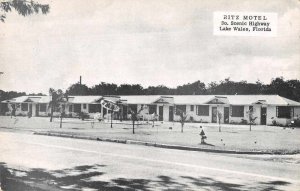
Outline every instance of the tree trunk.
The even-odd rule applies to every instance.
[[[251,130],[251,121],[250,123],[250,132]]]
[[[182,122],[181,127],[181,133],[183,133],[183,128],[184,124]]]
[[[53,106],[51,106],[50,121],[51,123],[53,119]]]
[[[112,124],[113,112],[111,110],[111,128],[113,128]]]
[[[61,114],[60,121],[60,128],[62,128],[62,118],[63,118]]]
[[[135,120],[133,120],[133,134],[135,134],[135,128],[134,130]]]
[[[221,132],[221,128],[220,121],[219,119],[219,132]]]

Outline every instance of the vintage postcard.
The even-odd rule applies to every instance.
[[[55,190],[81,190],[85,191],[104,190],[139,190],[143,191],[172,190],[278,190],[296,191],[300,188],[300,0],[78,0],[0,0],[0,191]]]

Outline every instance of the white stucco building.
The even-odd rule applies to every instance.
[[[129,109],[140,113],[141,119],[149,120],[156,114],[159,121],[178,121],[180,118],[177,111],[181,111],[188,115],[187,120],[195,122],[217,123],[220,119],[220,123],[249,123],[249,115],[255,118],[254,123],[265,125],[288,125],[293,118],[300,118],[300,103],[277,95],[172,95],[168,96],[162,95],[139,95],[137,96],[68,96],[68,102],[63,104],[67,116],[72,117],[76,117],[81,112],[88,113],[91,117],[96,113],[100,113],[101,116],[105,118],[108,112],[99,102],[103,99],[108,100],[117,104],[121,107],[120,112],[115,113],[115,118],[128,119]],[[52,96],[22,96],[9,100],[2,101],[1,106],[1,110],[3,114],[9,115],[14,107],[16,108],[16,115],[28,115],[29,112],[34,116],[46,116],[50,115],[50,109],[49,104]],[[53,115],[58,117],[59,113],[57,109]]]

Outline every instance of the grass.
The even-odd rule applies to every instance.
[[[264,151],[284,153],[300,153],[300,129],[294,129],[271,126],[252,126],[252,131],[249,131],[249,125],[235,125],[221,124],[222,130],[220,133],[218,124],[213,124],[185,123],[184,130],[182,134],[180,123],[164,122],[156,122],[153,128],[151,122],[147,123],[143,122],[139,125],[135,125],[135,134],[132,134],[132,128],[131,121],[123,121],[122,123],[118,121],[114,121],[113,128],[110,128],[110,122],[106,121],[102,122],[95,122],[92,126],[92,121],[82,121],[78,119],[64,119],[63,124],[63,128],[59,128],[59,119],[54,119],[54,122],[50,123],[49,118],[35,117],[31,118],[21,117],[13,118],[2,116],[0,118],[0,127],[29,131],[48,132],[55,132],[79,135],[91,136],[105,138],[134,140],[158,143],[179,145],[215,149],[247,151]],[[200,128],[201,125],[207,137],[207,145],[201,145]]]

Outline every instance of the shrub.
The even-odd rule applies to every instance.
[[[79,114],[79,118],[83,120],[89,118],[89,114],[85,112],[80,112]]]
[[[244,119],[241,119],[241,120],[240,124],[244,124],[244,125],[248,124],[248,121]]]

